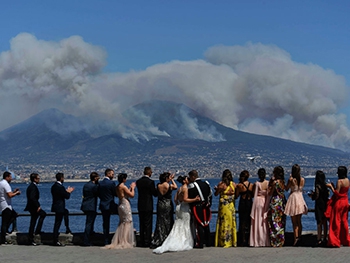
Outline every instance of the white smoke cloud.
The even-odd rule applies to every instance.
[[[103,48],[87,43],[78,35],[56,42],[39,40],[29,33],[22,33],[12,39],[10,50],[0,53],[0,94],[1,116],[0,130],[25,119],[41,110],[48,108],[58,108],[64,112],[98,121],[113,130],[117,130],[126,137],[130,138],[134,136],[129,123],[120,114],[132,105],[151,99],[168,100],[184,104],[202,114],[226,126],[254,133],[270,135],[303,142],[312,143],[343,149],[347,149],[350,143],[350,133],[346,123],[346,117],[338,112],[338,108],[348,101],[347,87],[343,77],[313,64],[303,64],[295,62],[287,52],[275,46],[250,43],[244,46],[218,46],[208,49],[205,55],[205,60],[185,61],[175,61],[155,65],[139,72],[117,73],[101,73],[105,63],[106,54]],[[215,131],[209,129],[205,132],[201,131],[196,136],[206,139],[217,138]],[[153,134],[167,134],[150,123],[142,128]],[[195,125],[195,120],[188,120],[188,126]]]

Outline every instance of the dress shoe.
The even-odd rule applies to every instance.
[[[39,243],[37,243],[33,241],[34,242],[31,242],[32,247],[33,246],[37,246],[41,244]]]
[[[85,243],[80,246],[85,247],[90,247],[92,245],[90,243],[86,243],[85,245]]]
[[[57,246],[61,246],[62,247],[66,245],[61,243],[61,242],[58,241],[56,242],[52,245]]]
[[[10,245],[14,244],[10,241],[5,241],[0,244],[9,245]]]
[[[72,234],[72,233],[69,227],[67,229],[66,227],[66,232],[64,233],[68,234]]]

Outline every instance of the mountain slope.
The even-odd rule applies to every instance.
[[[55,109],[46,110],[12,127],[0,132],[0,161],[22,164],[27,163],[45,164],[68,163],[77,163],[81,164],[92,163],[103,166],[107,163],[124,163],[131,167],[151,164],[167,169],[180,166],[213,168],[220,169],[234,165],[239,169],[240,165],[247,166],[247,155],[260,156],[259,164],[267,167],[282,164],[298,163],[305,166],[316,167],[320,166],[335,167],[348,161],[349,155],[339,150],[296,142],[272,137],[246,133],[225,127],[203,116],[184,105],[165,101],[151,101],[136,105],[122,113],[129,122],[128,133],[133,126],[136,140],[127,139],[121,134],[108,132],[103,136],[92,136],[82,128],[85,124],[79,118],[65,114]]]

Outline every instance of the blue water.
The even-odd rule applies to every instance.
[[[82,188],[85,183],[71,182],[65,182],[64,186],[72,186],[76,188],[72,193],[70,199],[66,201],[66,208],[71,212],[81,212],[80,208],[82,196]],[[53,183],[43,183],[39,185],[41,206],[46,212],[50,212],[52,199],[50,189]],[[28,185],[26,184],[12,184],[12,188],[20,188],[22,194],[13,198],[12,203],[15,210],[19,213],[28,213],[23,211],[26,204],[26,197],[25,192]],[[70,216],[70,227],[73,232],[84,232],[85,216]],[[303,215],[302,218],[303,230],[316,230],[316,222],[314,213],[308,213],[307,215]],[[304,190],[304,198],[309,208],[314,208],[314,202],[307,195],[307,191],[313,190],[314,180],[313,178],[306,178]],[[19,217],[17,220],[18,231],[27,233],[29,224],[30,216],[26,217]],[[54,216],[50,216],[45,219],[43,227],[43,231],[48,232],[52,232],[54,221]],[[111,223],[111,231],[115,231],[119,222],[118,216],[112,214]],[[95,232],[102,232],[102,219],[99,215],[96,220],[95,227]],[[133,212],[137,212],[137,190],[134,198],[130,199]],[[218,215],[213,213],[212,219],[210,225],[211,231],[215,231],[215,227],[217,216]],[[218,199],[220,198],[214,196],[213,198],[212,211],[218,211]],[[133,214],[134,226],[135,230],[139,230],[138,216]],[[217,178],[208,180],[213,188],[221,180]],[[287,231],[292,232],[292,227],[290,217],[287,217]],[[61,232],[65,231],[64,225],[62,221]],[[250,178],[250,182],[255,182],[257,178]],[[328,178],[335,183],[336,183],[336,178]],[[154,208],[158,199],[154,198]],[[156,216],[154,215],[153,223],[155,224]],[[134,180],[128,180],[127,186],[130,182]],[[238,225],[238,216],[237,218],[237,227]],[[238,201],[235,202],[238,206]]]

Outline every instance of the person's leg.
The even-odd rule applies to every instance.
[[[86,218],[84,234],[84,245],[86,245],[86,246],[90,245],[90,236],[92,232],[93,226],[94,217],[96,213],[92,211],[86,211],[85,214],[86,214]]]
[[[111,214],[109,210],[105,211],[101,211],[102,213],[103,221],[103,225],[104,241],[105,245],[111,244],[110,243],[109,237],[110,227],[110,216]]]
[[[145,220],[144,216],[145,212],[140,211],[139,214],[139,222],[140,238],[140,245],[141,247],[145,247],[145,226],[144,228],[145,224]]]
[[[197,222],[196,227],[197,225],[197,242],[196,247],[199,248],[203,248],[203,247],[205,240],[205,232],[204,228],[201,224]]]
[[[302,224],[301,217],[302,219],[302,214],[298,215],[297,216],[298,230],[298,234],[299,240],[302,236]]]
[[[36,227],[35,234],[40,234],[42,231],[43,222],[47,214],[46,213],[44,210],[40,209],[38,213],[39,218],[38,223]]]
[[[317,224],[317,242],[320,242],[322,239],[322,224],[321,222]]]
[[[145,212],[144,225],[145,232],[144,243],[146,247],[149,247],[151,245],[152,233],[152,229],[153,215],[153,211],[148,211],[150,212]]]
[[[56,213],[55,215],[55,219],[53,231],[53,239],[55,245],[58,242],[59,230],[60,227],[64,216],[64,213]]]
[[[322,221],[323,229],[323,239],[325,244],[327,243],[328,233],[328,225],[327,220],[325,217]]]
[[[205,227],[204,226],[205,240],[206,247],[210,247],[211,246],[211,242],[210,231],[209,225]]]
[[[92,222],[90,235],[92,235],[94,232],[94,226],[97,214],[97,213],[95,210],[92,214]]]
[[[298,241],[299,236],[298,235],[298,228],[297,217],[295,216],[291,216],[291,219],[293,227],[294,241],[293,246],[297,246],[296,245]]]
[[[69,213],[68,209],[65,209],[64,216],[64,221],[66,229],[66,234],[72,233],[69,227]]]
[[[31,211],[30,214],[31,215],[29,228],[28,233],[28,237],[29,243],[32,243],[34,240],[34,231],[36,223],[37,220],[39,215],[38,214],[37,212]]]
[[[2,211],[2,218],[1,229],[1,233],[0,244],[2,244],[6,242],[6,233],[8,229],[10,220],[11,220],[11,209],[7,208]]]

